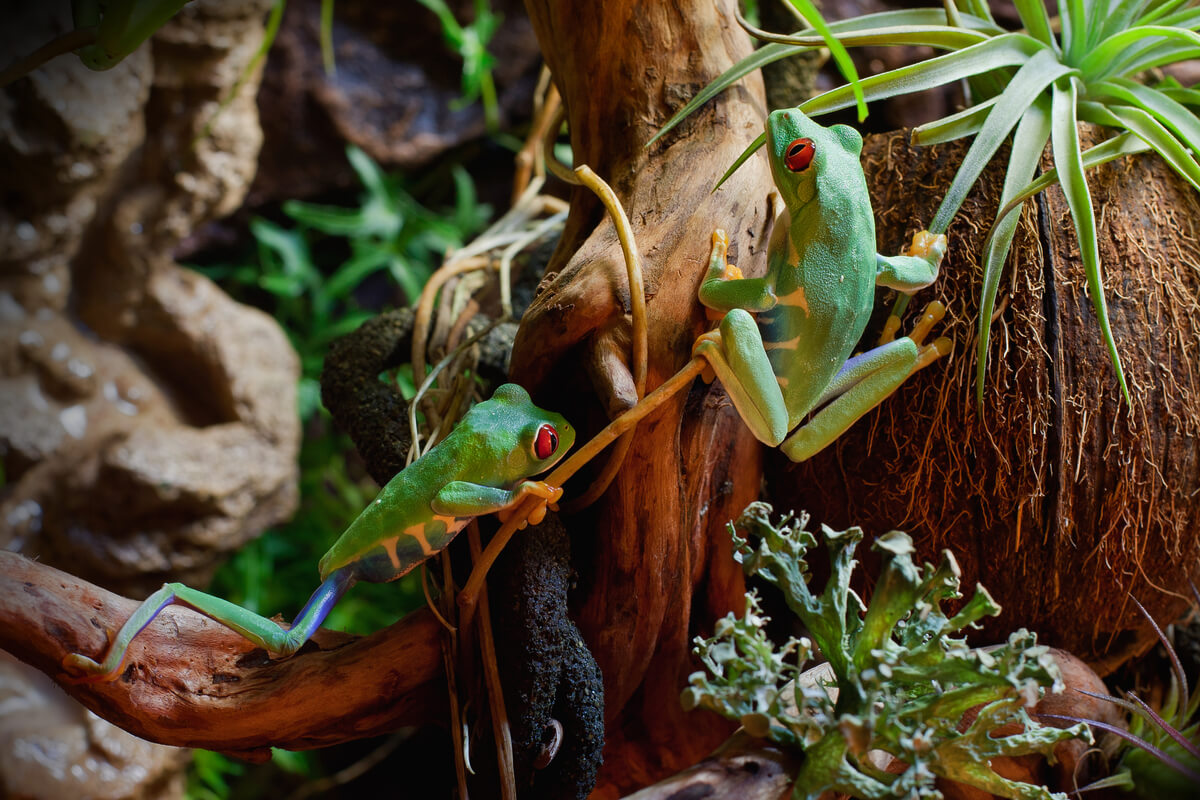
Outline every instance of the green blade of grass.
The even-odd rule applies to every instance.
[[[1200,8],[1192,7],[1180,9],[1170,14],[1164,16],[1158,20],[1159,24],[1180,27],[1195,30],[1200,23]]]
[[[378,197],[387,197],[387,177],[375,161],[360,148],[354,145],[349,145],[346,149],[347,159],[358,178],[369,194]]]
[[[962,15],[957,6],[955,0],[943,0],[943,8],[945,15],[945,19],[948,25],[960,27]]]
[[[1087,18],[1085,13],[1083,0],[1063,0],[1059,3],[1062,43],[1062,48],[1069,63],[1077,64],[1086,44]]]
[[[336,77],[336,62],[333,41],[333,22],[334,0],[321,0],[319,36],[321,54],[324,71],[327,77]]]
[[[281,293],[287,296],[297,296],[320,279],[315,269],[307,243],[299,232],[283,228],[264,219],[255,219],[250,224],[251,231],[259,247],[261,256],[264,264],[273,263],[277,265],[277,273],[287,277],[288,282],[286,290]],[[268,273],[263,278],[271,277]]]
[[[866,118],[868,111],[857,71],[844,45],[833,36],[821,14],[811,0],[789,0],[799,13],[823,38],[837,67],[852,88],[855,99],[858,121],[862,122]],[[739,21],[743,21],[738,10]]]
[[[1077,104],[1077,118],[1081,121],[1112,128],[1122,128],[1122,123],[1111,111],[1108,105],[1095,101],[1079,100]]]
[[[384,268],[387,264],[390,254],[382,247],[358,247],[350,259],[346,260],[335,272],[324,281],[324,290],[327,295],[340,300],[350,295],[357,286],[370,275]]]
[[[871,29],[884,29],[893,27],[916,26],[945,27],[947,23],[945,11],[932,7],[878,12],[828,23],[829,31],[840,38],[848,32]],[[990,35],[1000,35],[1007,32],[992,21],[968,14],[959,14],[959,22],[953,26],[961,29],[984,32]]]
[[[1107,75],[1128,75],[1135,74],[1157,67],[1189,59],[1200,58],[1200,47],[1195,47],[1183,42],[1160,42],[1139,49],[1136,53],[1122,59],[1118,67],[1107,71]]]
[[[1079,145],[1076,115],[1076,89],[1072,78],[1062,78],[1053,88],[1051,144],[1062,189],[1072,216],[1080,250],[1080,254],[1093,304],[1104,342],[1108,350],[1124,400],[1131,406],[1131,399],[1109,321],[1100,263],[1095,216],[1085,175]]]
[[[1185,106],[1196,106],[1200,107],[1200,90],[1190,88],[1178,87],[1170,87],[1157,90],[1165,96]]]
[[[725,172],[714,186],[713,193],[755,152],[765,144],[766,140],[766,132],[764,131],[743,151],[729,168]]]
[[[907,25],[865,29],[838,34],[835,39],[845,46],[926,46],[947,50],[959,50],[986,41],[991,37],[984,33],[940,25]],[[769,42],[806,48],[821,47],[825,44],[819,37],[796,34],[791,35],[775,34],[763,31],[754,35]]]
[[[1039,95],[1055,80],[1074,73],[1071,68],[1059,62],[1057,54],[1049,49],[1043,49],[1022,66],[989,112],[987,119],[962,162],[928,229],[934,234],[944,233],[979,176],[1008,136],[1013,127]]]
[[[1158,25],[1156,26],[1140,26],[1122,31],[1109,37],[1089,48],[1086,56],[1070,59],[1072,63],[1078,64],[1080,70],[1089,81],[1104,78],[1114,74],[1124,74],[1129,70],[1120,66],[1124,60],[1122,56],[1128,57],[1126,50],[1132,45],[1138,45],[1154,36],[1162,40],[1175,40],[1192,47],[1200,47],[1200,34],[1180,28]]]
[[[313,338],[313,345],[327,346],[330,342],[354,331],[364,323],[376,316],[373,312],[360,310],[347,312],[316,333]]]
[[[1014,0],[1014,5],[1018,15],[1030,36],[1047,45],[1057,50],[1058,45],[1051,29],[1049,20],[1043,0]]]
[[[1173,131],[1187,146],[1200,153],[1200,119],[1184,106],[1157,90],[1124,78],[1115,78],[1110,81],[1102,82],[1089,86],[1089,96],[1097,95],[1111,97],[1121,101],[1126,105],[1135,106],[1150,114]]]
[[[976,400],[979,407],[983,406],[985,381],[992,316],[1001,275],[1020,217],[1020,213],[1007,213],[1003,209],[1032,179],[1050,135],[1050,100],[1044,95],[1036,99],[1023,114],[1015,132],[998,213],[984,248],[984,264],[978,325],[976,377]]]
[[[1136,18],[1140,16],[1146,4],[1144,0],[1121,0],[1116,4],[1116,8],[1111,8],[1107,14],[1093,14],[1102,23],[1097,31],[1100,41],[1134,25]]]
[[[995,23],[987,0],[963,0],[962,5],[967,14],[983,19],[994,25]]]
[[[1126,132],[1105,141],[1084,151],[1082,155],[1083,164],[1085,171],[1121,157],[1150,151],[1151,147],[1134,134]],[[1004,205],[997,218],[1011,213],[1021,204],[1049,186],[1058,182],[1058,173],[1056,169],[1050,169],[1026,186]]]
[[[801,51],[806,48],[772,43],[758,49],[732,66],[703,88],[670,119],[659,130],[645,145],[648,148],[709,100],[750,73],[768,64]]]
[[[862,81],[862,88],[868,101],[917,92],[1004,67],[1022,65],[1039,52],[1050,52],[1045,45],[1024,34],[1005,34],[965,49],[929,59],[914,65],[899,68],[868,77]],[[853,101],[848,87],[842,86],[824,93],[801,104],[800,109],[811,116],[822,114],[848,107]]]
[[[424,287],[429,275],[428,271],[404,256],[399,254],[392,254],[387,263],[388,269],[403,291],[410,302],[415,303]]]
[[[273,4],[264,29],[263,38],[254,54],[244,67],[232,86],[222,99],[215,110],[202,127],[194,140],[208,139],[217,117],[225,111],[237,97],[241,90],[265,59],[276,38],[281,26],[283,14],[286,6],[286,0],[276,0]]]
[[[910,139],[913,144],[919,146],[926,146],[953,140],[977,133],[980,129],[998,98],[993,98],[969,107],[961,111],[911,129]]]
[[[1110,106],[1109,110],[1125,127],[1144,141],[1178,174],[1200,192],[1200,168],[1195,159],[1179,141],[1169,131],[1150,114],[1140,109],[1129,106]]]
[[[284,202],[283,211],[287,216],[311,228],[330,235],[346,236],[361,232],[363,226],[363,209],[331,206],[292,200]]]
[[[1084,39],[1088,47],[1103,38],[1100,34],[1106,17],[1113,13],[1112,5],[1115,0],[1085,0],[1084,5],[1086,9],[1084,14],[1085,22],[1085,35]]]
[[[1155,4],[1151,2],[1147,11],[1137,19],[1137,24],[1149,24],[1175,12],[1180,6],[1186,4],[1190,0],[1169,0],[1166,2]]]

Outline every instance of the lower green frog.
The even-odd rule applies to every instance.
[[[560,498],[563,490],[528,478],[552,467],[573,446],[575,431],[562,415],[536,407],[521,386],[505,383],[489,399],[474,406],[445,439],[390,480],[375,499],[350,525],[319,562],[321,584],[289,629],[230,602],[179,583],[168,583],[137,608],[113,639],[105,657],[99,662],[81,654],[66,655],[63,666],[80,681],[112,680],[120,675],[129,644],[168,604],[185,605],[225,625],[257,645],[277,654],[290,655],[309,639],[339,599],[356,581],[388,582],[399,578],[442,549],[476,516],[512,509],[531,494],[551,504]],[[543,505],[529,519],[534,525],[541,521],[547,506]]]

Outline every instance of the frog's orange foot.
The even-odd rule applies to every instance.
[[[953,347],[953,343],[951,339],[947,337],[940,337],[933,342],[920,350],[917,362],[913,370],[914,372],[923,368],[931,364],[940,358],[947,356],[952,352]]]
[[[522,484],[512,505],[496,513],[502,523],[506,522],[515,514],[517,509],[525,498],[531,495],[543,501],[534,507],[525,520],[521,521],[518,525],[518,529],[524,529],[528,524],[539,525],[545,517],[547,509],[557,511],[557,503],[563,495],[563,488],[550,485],[544,481],[527,481]]]
[[[717,228],[712,232],[712,244],[709,262],[709,275],[719,266],[721,273],[720,280],[742,280],[744,276],[740,269],[727,261],[728,237],[723,229]],[[723,311],[705,307],[705,315],[709,322],[719,321],[724,315]]]
[[[72,653],[65,656],[61,662],[66,674],[61,677],[61,682],[69,684],[85,684],[111,682],[117,679],[121,673],[120,668],[111,672],[107,672],[102,669],[101,665],[92,659],[77,653]]]
[[[742,271],[735,265],[728,262],[727,258],[728,238],[724,230],[717,228],[712,235],[712,248],[710,258],[710,263],[720,262],[723,268],[722,279],[727,280],[739,280],[744,278]]]
[[[929,345],[922,347],[923,341],[933,327],[943,319],[947,310],[943,303],[936,300],[927,305],[921,317],[917,322],[908,337],[920,347],[917,362],[913,368],[914,372],[927,366],[942,357],[949,355],[953,346],[952,340],[947,337],[940,337]]]
[[[935,265],[940,264],[948,249],[948,240],[944,234],[934,234],[926,230],[921,230],[913,234],[911,245],[904,250],[904,254],[921,258]]]
[[[544,481],[525,481],[519,491],[521,498],[528,495],[532,495],[547,501],[547,503],[553,505],[562,497],[563,493],[562,487],[553,486]]]
[[[907,336],[918,345],[922,344],[925,338],[932,329],[936,325],[944,318],[947,309],[944,304],[939,301],[932,301],[926,307],[921,317]]]
[[[712,367],[709,353],[715,348],[718,352],[722,347],[722,338],[719,330],[712,330],[700,335],[696,340],[692,349],[692,358],[699,357],[705,359],[705,365],[701,374],[701,378],[706,384],[710,384],[714,381],[716,376]]]

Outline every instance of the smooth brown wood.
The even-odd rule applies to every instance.
[[[794,778],[802,760],[800,751],[781,747],[767,740],[755,738],[739,730],[708,758],[670,777],[627,796],[624,800],[676,800],[702,797],[706,800],[780,800],[790,796]]]
[[[728,229],[737,251],[733,258],[748,275],[762,274],[773,211],[770,198],[773,188],[764,159],[752,159],[718,192],[711,191],[722,173],[761,131],[766,114],[761,82],[756,75],[717,98],[652,147],[644,146],[664,122],[703,86],[751,50],[748,38],[734,22],[732,1],[568,3],[528,0],[527,6],[544,55],[565,103],[575,164],[587,164],[612,185],[629,216],[643,259],[649,335],[648,392],[665,381],[688,360],[694,339],[709,325],[696,298],[715,227]],[[621,472],[602,499],[587,512],[566,518],[580,582],[573,600],[579,626],[604,673],[608,726],[605,761],[594,797],[618,797],[703,759],[731,732],[730,724],[704,712],[684,713],[678,695],[696,665],[690,653],[692,638],[743,601],[741,569],[732,561],[726,523],[758,495],[762,453],[719,387],[697,382],[639,425]],[[522,321],[513,352],[511,375],[547,407],[562,409],[586,435],[602,427],[617,393],[606,374],[586,375],[592,354],[625,325],[630,305],[626,272],[612,224],[587,190],[574,190],[565,234],[548,268],[540,292]],[[568,495],[584,492],[586,475],[568,482]]]
[[[70,683],[60,663],[72,651],[99,658],[107,646],[107,637],[118,629],[139,603],[19,555],[0,551],[0,647],[55,679],[67,693],[104,718],[137,735],[156,742],[229,752],[251,759],[268,757],[270,747],[308,749],[390,732],[402,726],[445,719],[438,623],[428,611],[416,612],[391,627],[362,638],[324,630],[295,656],[275,661],[230,630],[187,608],[169,607],[131,644],[123,675],[110,683]]]

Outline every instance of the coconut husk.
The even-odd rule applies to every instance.
[[[1200,575],[1198,456],[1194,439],[1200,417],[1196,362],[1200,322],[1199,196],[1152,154],[1114,161],[1087,174],[1096,211],[1109,316],[1133,402],[1125,404],[1094,314],[1066,200],[1056,185],[1025,206],[997,299],[982,408],[975,402],[976,337],[983,243],[995,216],[1003,173],[998,167],[988,170],[950,227],[950,251],[937,284],[914,298],[911,318],[930,300],[942,298],[951,310],[939,329],[955,341],[954,355],[916,375],[826,451],[798,466],[775,453],[769,461],[770,494],[777,507],[803,508],[837,529],[856,523],[875,535],[897,527],[911,533],[925,559],[948,547],[963,566],[965,585],[981,581],[1005,607],[980,638],[993,639],[1021,625],[1037,631],[1045,642],[1078,654],[1103,674],[1150,646],[1155,636],[1130,599],[1136,597],[1160,624],[1173,620],[1187,607],[1187,581]],[[869,137],[863,155],[877,217],[880,253],[897,253],[908,235],[929,223],[966,149],[966,143],[911,149],[903,133]],[[1099,130],[1086,132],[1092,143],[1102,137]]]

